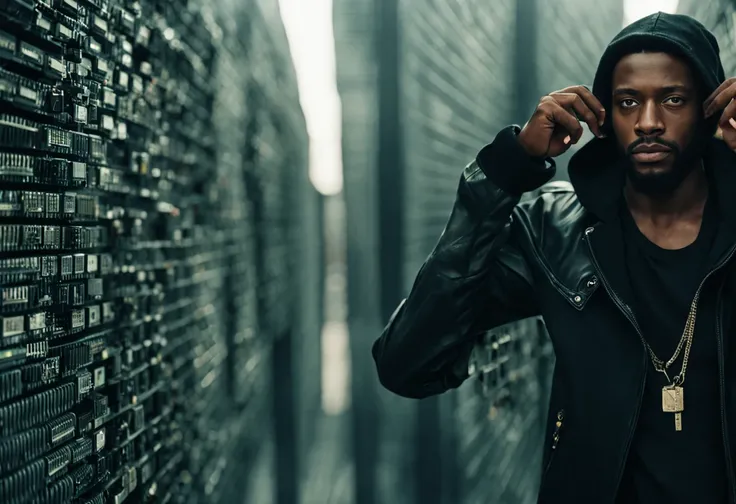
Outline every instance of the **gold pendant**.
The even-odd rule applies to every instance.
[[[662,406],[663,412],[670,413],[675,413],[684,411],[684,392],[682,387],[671,385],[669,385],[662,388]]]
[[[665,413],[675,413],[675,427],[676,431],[682,431],[682,416],[681,414],[684,410],[684,391],[682,387],[671,385],[669,385],[662,388],[662,408]]]

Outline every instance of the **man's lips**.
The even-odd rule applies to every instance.
[[[665,152],[669,152],[672,150],[668,147],[664,146],[660,144],[642,144],[638,146],[633,150],[633,154],[644,153]]]
[[[655,163],[660,162],[667,158],[671,154],[671,149],[665,146],[658,144],[642,144],[633,149],[633,158],[640,163]]]

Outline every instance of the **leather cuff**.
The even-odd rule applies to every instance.
[[[478,154],[476,160],[479,166],[487,178],[503,190],[511,194],[519,196],[526,192],[537,189],[549,181],[556,174],[556,166],[554,160],[550,158],[544,159],[530,157],[519,143],[517,137],[520,129],[516,124],[500,130],[493,142],[483,148]]]

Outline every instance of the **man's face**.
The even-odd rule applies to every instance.
[[[612,123],[618,144],[627,157],[627,175],[635,190],[649,194],[666,194],[674,191],[691,171],[701,154],[705,132],[702,105],[693,76],[688,66],[676,57],[663,53],[645,53],[630,54],[621,59],[615,68],[613,76]]]

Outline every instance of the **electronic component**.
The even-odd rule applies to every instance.
[[[45,103],[45,99],[51,88],[47,85],[26,78],[8,71],[0,69],[0,99],[18,106],[28,108],[34,111],[40,112]]]
[[[23,382],[20,368],[13,370],[0,373],[0,403],[16,397],[23,392]]]
[[[72,413],[67,413],[59,418],[50,422],[47,427],[49,434],[49,441],[52,446],[58,446],[73,438],[76,426],[76,416]]]
[[[45,256],[40,258],[40,269],[41,277],[48,279],[52,279],[56,277],[59,273],[58,258],[55,256]]]
[[[30,292],[31,286],[25,285],[10,287],[0,287],[1,296],[0,297],[0,306],[4,312],[11,311],[16,309],[20,310],[21,309],[27,308],[30,300]]]
[[[22,212],[25,217],[34,218],[38,219],[47,217],[46,209],[48,200],[53,205],[53,195],[41,192],[31,191],[24,191],[21,193],[22,207]],[[53,210],[50,216],[54,216]]]
[[[26,365],[21,369],[22,373],[22,378],[24,390],[27,393],[48,385],[59,379],[59,372],[58,359],[47,359],[47,360]]]
[[[64,446],[47,455],[45,459],[47,466],[47,476],[51,477],[67,467],[72,462],[72,451],[70,446]]]
[[[14,473],[4,478],[0,479],[0,502],[24,502],[44,488],[46,473],[46,465],[44,460],[38,460]]]
[[[35,121],[8,114],[0,114],[0,146],[12,147],[18,149],[35,149],[39,143],[39,136],[40,130],[39,126]]]
[[[47,429],[43,427],[37,427],[16,435],[6,437],[0,440],[0,473],[5,474],[14,470],[41,456],[48,448]]]
[[[16,366],[25,362],[26,358],[26,347],[16,347],[14,348],[7,348],[0,350],[0,369],[7,369],[12,366]]]
[[[80,402],[84,397],[88,396],[93,387],[92,375],[89,371],[85,370],[77,374],[77,402]]]
[[[71,462],[73,463],[81,461],[91,455],[95,450],[95,445],[94,441],[90,438],[85,437],[78,439],[72,444],[71,449]]]
[[[12,434],[29,428],[37,423],[45,421],[58,415],[63,411],[70,409],[74,402],[74,384],[68,383],[45,391],[35,395],[31,395],[0,407],[0,430],[3,436]]]
[[[75,482],[75,478],[80,470],[83,470],[83,467],[78,469],[71,475],[65,475],[57,480],[49,486],[48,493],[49,502],[70,502],[74,496]]]
[[[99,389],[105,386],[106,380],[105,368],[101,366],[102,367],[95,368],[94,373],[94,387]]]
[[[73,375],[80,369],[89,365],[92,361],[89,344],[85,342],[74,342],[49,349],[49,355],[60,359],[60,365],[61,375],[65,377]],[[77,313],[81,314],[76,318],[81,318],[80,322],[72,322],[80,325],[84,325],[84,312],[81,310],[72,310],[72,313]]]
[[[48,352],[48,341],[39,341],[26,344],[26,356],[28,359],[41,358],[46,356]],[[58,375],[58,359],[55,364],[49,363],[49,366],[55,366]]]
[[[93,436],[94,440],[94,452],[98,452],[102,451],[105,447],[106,443],[106,432],[104,428],[97,431]],[[105,415],[103,415],[99,418],[104,418]]]
[[[7,340],[14,340],[25,335],[26,328],[25,327],[25,316],[21,315],[12,316],[0,317],[0,321],[2,324],[0,336],[2,337],[3,342]]]

